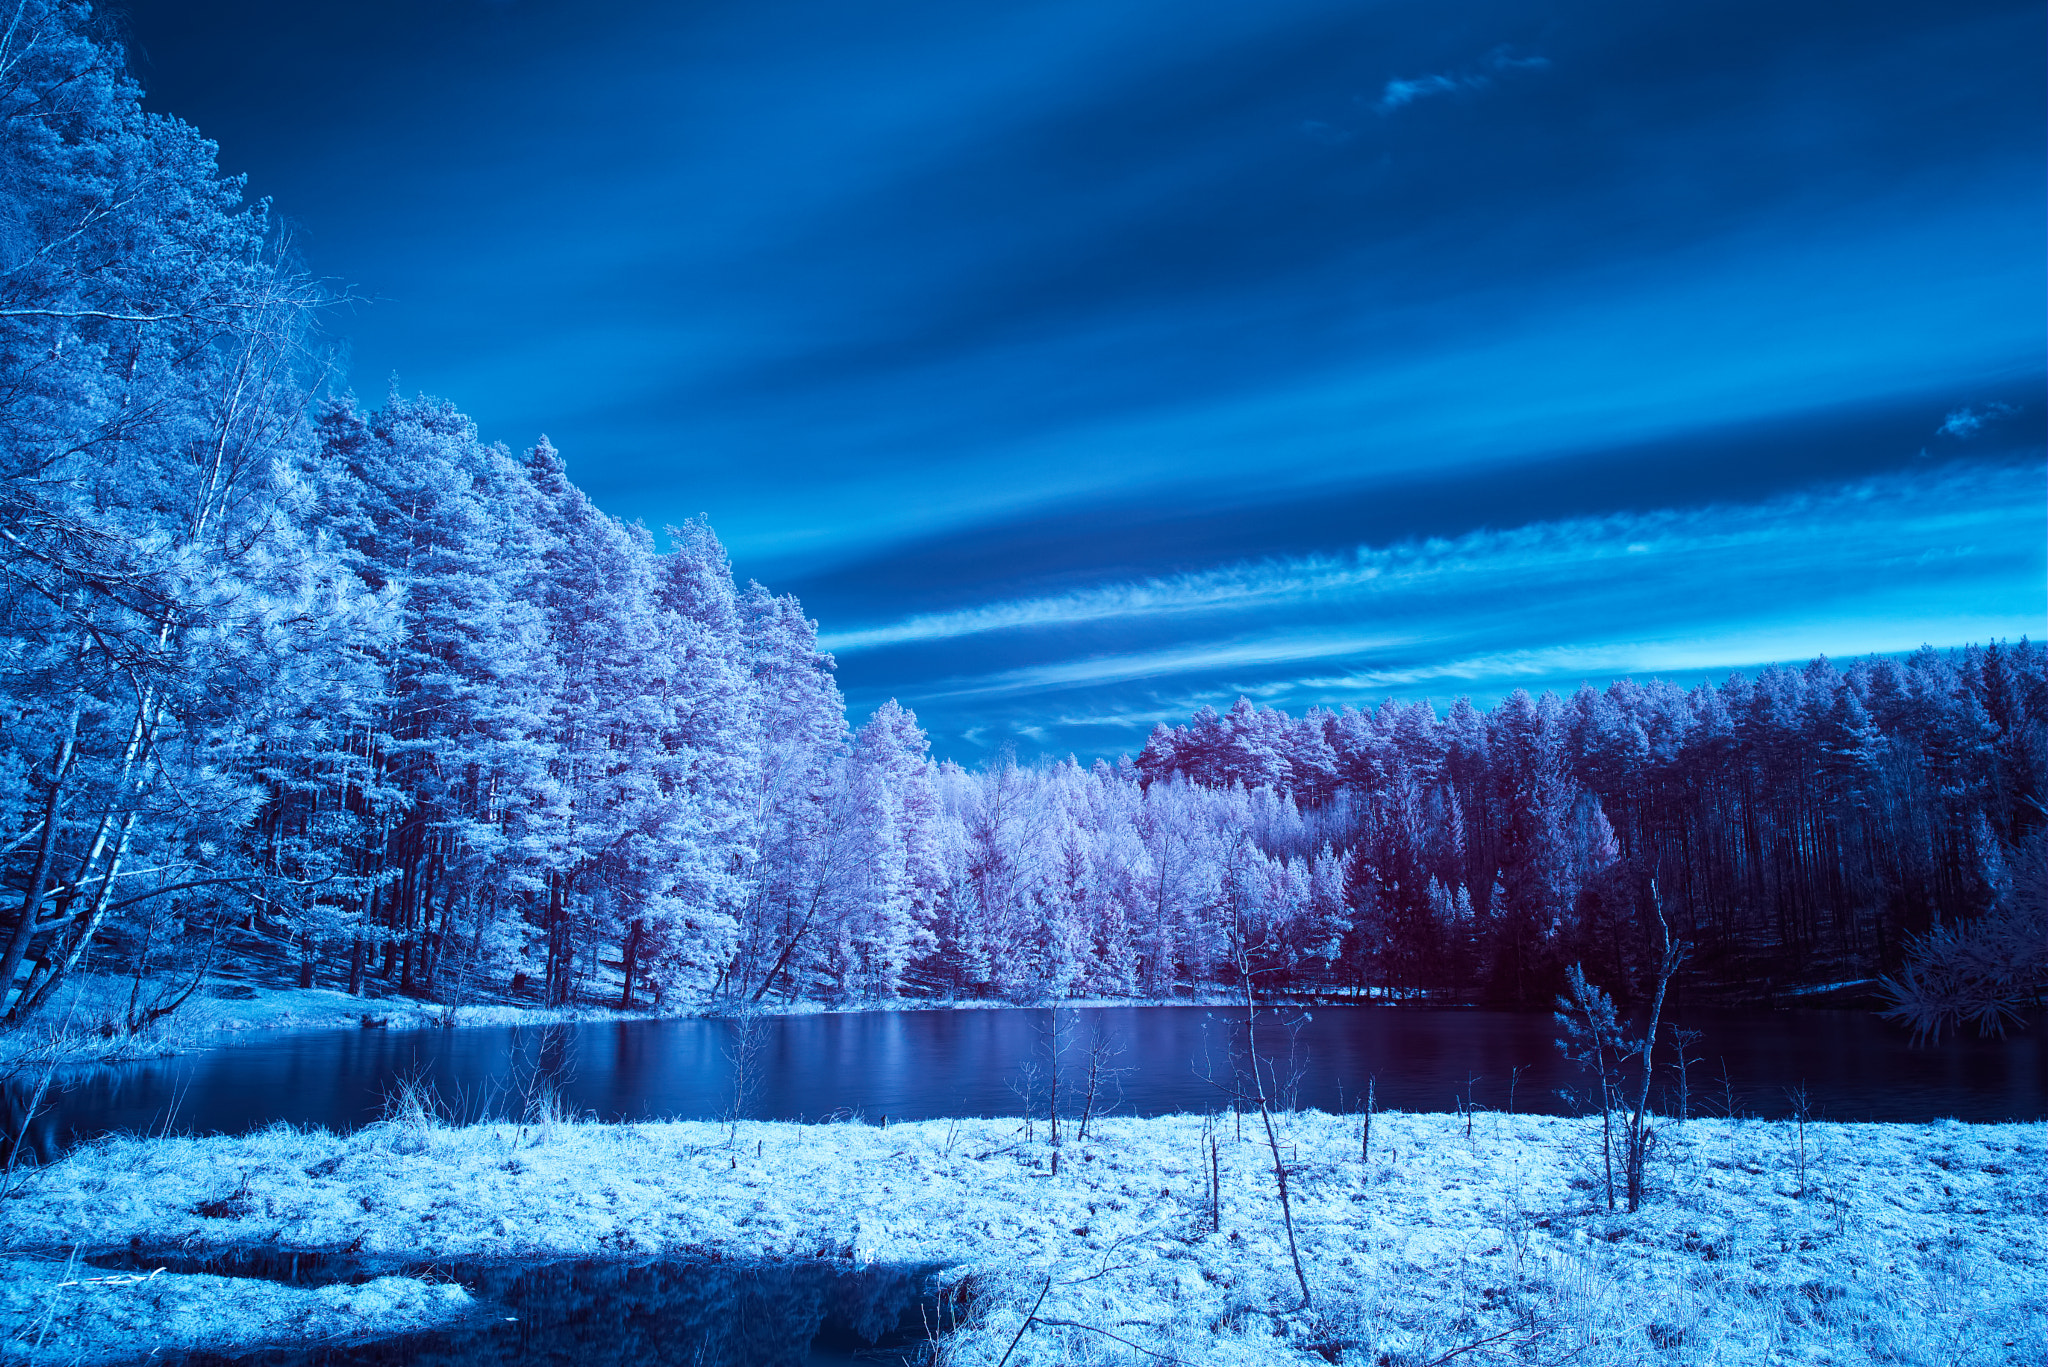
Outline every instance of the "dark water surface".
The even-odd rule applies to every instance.
[[[400,1078],[423,1078],[458,1115],[517,1114],[540,1078],[553,1084],[572,1113],[608,1119],[717,1118],[733,1104],[735,1023],[694,1019],[552,1027],[331,1031],[272,1036],[195,1055],[94,1070],[52,1095],[30,1129],[30,1148],[45,1156],[107,1131],[245,1132],[277,1121],[347,1130],[374,1120]],[[1813,1115],[1834,1120],[2036,1120],[2048,1115],[2048,1065],[2040,1022],[2006,1040],[1953,1039],[1925,1047],[1866,1012],[1817,1011],[1691,1012],[1682,1023],[1703,1033],[1689,1052],[1692,1109],[1771,1116],[1790,1114],[1789,1092],[1804,1085]],[[1042,1067],[1046,1010],[917,1010],[762,1018],[748,1116],[767,1119],[907,1118],[1017,1114],[1023,1068]],[[1318,1007],[1295,1034],[1262,1024],[1260,1050],[1299,1065],[1298,1103],[1330,1110],[1355,1107],[1372,1078],[1379,1108],[1442,1112],[1469,1103],[1485,1108],[1557,1112],[1576,1109],[1558,1095],[1586,1080],[1557,1053],[1551,1017],[1459,1008]],[[1219,1108],[1226,1098],[1200,1075],[1210,1066],[1227,1076],[1236,1015],[1225,1009],[1169,1006],[1062,1010],[1074,1034],[1065,1069],[1071,1083],[1094,1036],[1117,1042],[1119,1114],[1155,1114]],[[22,1094],[9,1093],[10,1133],[18,1132]]]
[[[469,1323],[450,1329],[354,1345],[266,1351],[229,1357],[201,1353],[178,1359],[173,1367],[457,1367],[840,1367],[895,1367],[920,1361],[932,1330],[950,1327],[949,1308],[936,1301],[933,1267],[821,1262],[778,1264],[578,1261],[506,1265],[457,1263],[410,1271],[461,1282],[481,1303]],[[307,1285],[360,1279],[320,1255],[242,1254],[205,1260],[144,1258],[133,1266],[172,1264],[172,1271],[250,1276]]]

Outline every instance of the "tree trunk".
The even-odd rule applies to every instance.
[[[778,974],[782,971],[810,926],[822,902],[824,887],[822,880],[814,889],[810,906],[803,921],[785,944],[778,957],[751,998],[752,1002],[758,1003],[769,989]]]
[[[112,891],[134,827],[140,815],[139,809],[132,809],[124,816],[108,864],[88,911],[80,917],[64,949],[53,958],[51,969],[40,984],[15,1007],[9,1018],[16,1024],[23,1023],[42,1007],[83,956],[112,902]]]
[[[0,1009],[5,1009],[21,964],[34,934],[55,861],[62,804],[62,779],[74,754],[76,717],[74,712],[73,737],[68,737],[59,752],[43,805],[43,827],[36,860],[14,929],[0,958]]]
[[[457,898],[455,890],[451,889],[444,894],[439,929],[431,935],[430,956],[426,961],[425,981],[428,988],[433,989],[437,986],[443,962],[447,955],[448,947],[455,939],[455,909]]]
[[[1256,1040],[1256,1008],[1242,911],[1233,912],[1233,955],[1243,991],[1247,1030],[1247,1050],[1252,1073],[1252,1089],[1268,1142],[1292,1265],[1302,1294],[1302,1310],[1312,1307],[1312,1295],[1300,1257],[1291,1211],[1291,1196],[1286,1169],[1272,1118],[1266,1089],[1260,1076]]]
[[[633,1004],[633,987],[637,964],[637,952],[644,929],[644,921],[636,918],[631,924],[622,952],[624,975],[620,1005],[621,1009],[630,1009]]]
[[[1651,1138],[1647,1128],[1647,1103],[1653,1079],[1655,1042],[1669,983],[1684,957],[1684,947],[1673,943],[1654,881],[1651,887],[1653,906],[1663,935],[1658,982],[1642,1047],[1641,1075],[1637,1095],[1626,1133],[1626,1178],[1628,1209],[1633,1214],[1642,1200],[1648,1146]]]

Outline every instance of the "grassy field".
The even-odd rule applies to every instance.
[[[279,1127],[241,1138],[108,1139],[18,1178],[0,1207],[7,1270],[0,1325],[9,1361],[112,1362],[172,1349],[354,1337],[439,1324],[473,1312],[461,1290],[398,1275],[345,1291],[165,1274],[148,1283],[83,1285],[71,1255],[134,1249],[193,1253],[251,1247],[341,1251],[395,1274],[441,1262],[576,1257],[940,1262],[972,1308],[937,1353],[952,1364],[1109,1362],[1443,1364],[1451,1362],[2037,1364],[2048,1329],[2044,1125],[1867,1125],[1700,1119],[1665,1126],[1653,1150],[1648,1198],[1637,1214],[1608,1210],[1596,1118],[1380,1113],[1364,1153],[1360,1117],[1304,1112],[1278,1116],[1310,1304],[1303,1307],[1258,1120],[1188,1116],[1095,1121],[1085,1142],[1067,1131],[1056,1176],[1044,1122],[938,1120],[888,1125],[499,1123],[453,1127],[419,1104],[350,1136]]]

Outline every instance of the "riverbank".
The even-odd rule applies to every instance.
[[[447,1126],[419,1110],[347,1136],[278,1127],[242,1138],[103,1140],[27,1177],[0,1207],[0,1239],[14,1263],[1,1331],[15,1360],[45,1320],[64,1341],[46,1360],[93,1362],[193,1346],[177,1313],[148,1310],[144,1296],[185,1297],[184,1279],[165,1273],[120,1321],[80,1307],[124,1292],[59,1286],[63,1256],[141,1250],[200,1254],[251,1247],[344,1253],[391,1271],[462,1260],[715,1258],[948,1264],[972,1309],[945,1349],[949,1364],[995,1363],[1039,1304],[1010,1362],[1432,1363],[1471,1344],[1506,1360],[1584,1362],[2022,1363],[2035,1360],[2048,1327],[2043,1125],[1851,1125],[1695,1120],[1664,1130],[1641,1213],[1608,1212],[1594,1122],[1541,1116],[1379,1114],[1364,1156],[1359,1117],[1306,1112],[1279,1118],[1311,1308],[1302,1310],[1262,1133],[1225,1118],[1217,1131],[1213,1223],[1205,1120],[1191,1116],[1096,1121],[1084,1143],[1068,1129],[1057,1176],[1044,1122],[940,1120],[886,1126],[686,1123]],[[207,1288],[218,1331],[273,1342],[290,1329],[270,1282]],[[394,1287],[390,1307],[352,1310],[357,1333],[399,1331],[466,1307]],[[309,1314],[301,1339],[330,1332]]]

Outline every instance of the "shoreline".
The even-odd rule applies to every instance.
[[[1242,1001],[1227,992],[1168,998],[1105,997],[1034,1003],[992,999],[956,1000],[905,998],[865,1002],[781,1002],[739,1011],[704,1002],[683,1010],[629,1009],[586,1003],[550,1008],[505,1001],[442,1003],[409,996],[353,996],[335,989],[262,986],[224,977],[208,983],[181,1010],[132,1035],[118,1028],[130,985],[126,978],[80,973],[71,992],[26,1031],[0,1033],[0,1076],[53,1060],[61,1066],[112,1064],[178,1056],[289,1033],[366,1029],[419,1030],[732,1019],[749,1015],[772,1018],[917,1011],[1027,1011],[1138,1008],[1242,1009]],[[1338,1001],[1286,999],[1260,1003],[1262,1008],[1407,1007],[1479,1011],[1508,1009],[1467,1002],[1426,1003],[1369,997]],[[1769,1010],[1846,1010],[1870,1015],[1869,1007],[1830,1005],[1787,995]]]
[[[365,1333],[401,1332],[467,1309],[418,1275],[428,1264],[561,1258],[944,1263],[949,1285],[972,1284],[975,1308],[948,1342],[949,1362],[996,1362],[1050,1278],[1052,1299],[1011,1362],[1107,1361],[1422,1362],[1492,1335],[1533,1359],[1705,1361],[1774,1353],[1774,1362],[2027,1362],[2048,1330],[2043,1124],[1835,1124],[1697,1119],[1665,1126],[1641,1212],[1608,1212],[1600,1185],[1597,1121],[1537,1116],[1379,1113],[1364,1156],[1358,1117],[1308,1111],[1277,1116],[1306,1276],[1318,1303],[1299,1311],[1266,1145],[1197,1115],[1096,1121],[1085,1143],[1068,1134],[1055,1177],[1044,1123],[992,1120],[806,1125],[772,1122],[447,1124],[419,1110],[346,1135],[279,1126],[238,1138],[104,1139],[23,1176],[0,1208],[0,1239],[18,1271],[69,1256],[174,1250],[189,1258],[250,1247],[358,1255],[410,1269],[383,1309],[350,1311]],[[14,1346],[42,1313],[81,1336],[55,1357],[101,1362],[177,1338],[177,1315],[141,1313],[98,1347],[91,1315],[64,1316],[54,1277],[22,1274],[3,1335]],[[233,1277],[208,1291],[227,1325],[274,1336],[297,1313],[307,1342],[335,1321],[314,1316],[316,1291]],[[1207,1139],[1214,1137],[1218,1176],[1211,1223]],[[176,1300],[186,1279],[165,1273],[155,1294]],[[1093,1331],[1106,1328],[1137,1346],[1122,1350]]]
[[[907,998],[842,1004],[803,1001],[763,1005],[742,1013],[703,1003],[686,1010],[625,1009],[587,1004],[545,1008],[508,1002],[439,1003],[408,996],[355,996],[333,989],[276,988],[222,978],[207,985],[181,1010],[132,1036],[115,1029],[129,989],[128,979],[78,974],[72,994],[46,1014],[61,1026],[0,1034],[0,1076],[54,1060],[61,1067],[121,1063],[180,1056],[291,1033],[369,1029],[422,1030],[732,1019],[748,1015],[776,1018],[885,1012],[1083,1009],[1184,1007],[1215,1010],[1242,1006],[1225,993],[1193,998],[1091,998],[1032,1004],[990,999],[957,1001]],[[1339,1005],[1393,1005],[1367,1000]]]

